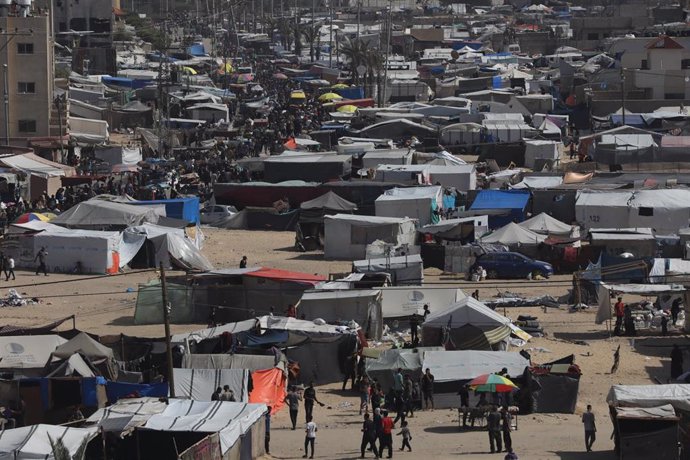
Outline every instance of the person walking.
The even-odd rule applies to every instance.
[[[296,429],[297,420],[299,408],[299,401],[303,399],[297,391],[295,385],[289,387],[288,392],[284,400],[288,405],[290,417],[292,425],[292,430]]]
[[[6,281],[9,281],[10,275],[12,278],[12,280],[16,280],[14,269],[15,267],[15,260],[11,255],[6,257],[5,269]]]
[[[421,386],[424,404],[425,409],[428,409],[430,404],[432,411],[434,408],[433,391],[434,377],[431,373],[430,369],[428,367],[421,379]]]
[[[614,330],[614,335],[618,336],[621,335],[621,328],[623,324],[623,320],[625,315],[625,305],[622,300],[622,297],[618,297],[616,304],[614,305],[614,309],[616,320]]]
[[[491,453],[500,452],[502,451],[501,428],[501,416],[497,409],[496,405],[492,405],[490,412],[486,417],[488,433],[489,435],[490,449]]]
[[[355,385],[357,377],[357,353],[353,353],[346,358],[345,363],[345,376],[342,385],[342,391],[346,390],[347,381],[351,380],[351,389],[355,390]]]
[[[362,434],[361,449],[361,458],[364,458],[367,448],[373,451],[376,459],[378,459],[378,452],[376,446],[376,436],[377,438],[376,429],[374,423],[370,417],[370,415],[367,411],[364,415],[364,420],[363,425],[361,430]]]
[[[46,247],[41,247],[34,260],[34,262],[38,261],[38,265],[35,274],[38,275],[42,271],[46,277],[47,275],[48,277],[46,264],[46,260],[48,253],[45,248]]]
[[[244,269],[248,267],[247,266],[248,261],[247,256],[243,256],[240,262],[239,267],[240,269]]]
[[[679,314],[681,310],[680,306],[683,300],[679,297],[674,300],[671,307],[671,312],[672,324],[675,326],[678,319]]]
[[[379,455],[380,458],[383,458],[383,451],[386,447],[388,451],[388,459],[392,458],[393,446],[392,431],[394,428],[394,424],[393,419],[389,416],[387,411],[383,411],[383,417],[381,421],[382,429],[382,436],[380,440]]]
[[[671,361],[671,378],[675,379],[683,373],[683,355],[682,351],[677,344],[674,344],[670,355]]]
[[[322,407],[325,405],[319,401],[316,396],[316,391],[313,385],[313,382],[310,382],[309,386],[305,389],[304,394],[304,398],[305,416],[307,421],[313,419],[313,408],[316,401]]]
[[[394,375],[393,389],[395,393],[396,397],[400,397],[402,394],[404,387],[404,377],[402,372],[402,368],[398,368],[396,373]]]
[[[463,384],[458,394],[460,397],[461,402],[460,407],[461,412],[462,410],[462,418],[463,428],[467,428],[467,421],[470,410],[469,405],[469,387],[467,384]]]
[[[504,455],[504,460],[519,460],[517,455],[512,449],[506,449],[507,452],[505,456]]]
[[[410,331],[411,338],[410,340],[413,347],[416,347],[418,343],[418,329],[420,317],[416,312],[411,315],[409,319]]]
[[[311,455],[309,456],[310,460],[314,458],[314,449],[315,445],[316,433],[318,429],[316,425],[311,416],[308,416],[305,431],[306,432],[304,446],[305,453],[302,458],[308,458],[309,447],[311,447]]]
[[[405,447],[407,447],[409,452],[411,452],[411,447],[410,442],[412,438],[409,430],[407,421],[403,421],[401,424],[401,431],[397,435],[402,437],[402,445],[399,451],[404,451]]]
[[[502,434],[504,447],[506,451],[512,450],[512,440],[511,436],[512,426],[512,416],[505,406],[501,410],[502,430]]]
[[[586,452],[592,452],[592,446],[596,439],[596,429],[595,416],[592,410],[592,406],[587,404],[587,410],[582,416],[582,422],[584,426],[585,436]]]
[[[367,376],[364,376],[360,381],[359,386],[360,402],[359,415],[362,415],[363,412],[368,413],[370,386],[369,381]]]

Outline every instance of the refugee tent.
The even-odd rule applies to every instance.
[[[442,127],[441,132],[440,142],[449,149],[458,146],[478,144],[481,142],[481,134],[483,129],[482,125],[475,123],[456,123]]]
[[[372,147],[372,150],[366,151],[362,159],[362,167],[366,169],[375,169],[380,165],[384,164],[391,165],[409,165],[412,161],[414,151],[411,149],[378,149],[374,150]]]
[[[127,165],[136,165],[142,161],[142,155],[141,148],[139,147],[130,148],[122,145],[110,145],[106,146],[94,146],[94,156],[102,161],[107,163],[111,166],[124,164]]]
[[[367,337],[380,341],[383,331],[383,321],[381,305],[381,291],[373,289],[354,289],[352,290],[343,290],[327,291],[321,290],[305,291],[297,306],[300,317],[304,314],[304,319],[313,320],[319,318],[331,324],[341,321],[348,322],[354,320],[361,328]]]
[[[354,261],[352,265],[352,272],[357,273],[372,274],[385,273],[390,275],[391,283],[396,286],[407,285],[411,285],[415,286],[423,283],[424,276],[423,271],[423,260],[419,254],[401,256],[367,259]]]
[[[430,183],[442,186],[447,188],[451,187],[461,192],[465,192],[476,189],[476,168],[474,164],[460,165],[444,165],[430,164],[427,169]]]
[[[196,369],[200,370],[207,369],[214,369],[221,370],[226,369],[237,370],[241,370],[245,369],[251,372],[259,370],[263,370],[277,368],[285,372],[288,370],[285,362],[281,360],[277,361],[275,354],[266,355],[252,354],[242,354],[238,353],[230,354],[192,354],[188,353],[183,356],[182,367],[188,369]]]
[[[544,241],[547,237],[522,227],[518,224],[512,222],[490,234],[480,238],[481,244],[499,244],[507,246],[522,253],[528,253],[535,256],[537,246]]]
[[[488,232],[488,216],[474,216],[460,218],[443,220],[436,224],[425,226],[419,230],[420,234],[433,235],[435,239],[449,241],[459,241],[463,243],[469,243],[479,239],[480,237]]]
[[[79,353],[93,360],[105,360],[114,359],[114,353],[111,349],[101,344],[84,332],[81,332],[67,342],[57,347],[52,354],[53,358],[62,359],[68,358],[74,354]]]
[[[503,210],[508,211],[506,215],[489,215],[489,226],[493,229],[500,228],[511,222],[521,222],[525,220],[527,206],[530,199],[530,192],[521,190],[480,190],[470,208],[471,211],[484,210]]]
[[[570,236],[573,232],[573,227],[558,220],[546,213],[543,212],[519,224],[519,226],[523,228],[539,234],[563,236]]]
[[[407,245],[407,253],[416,251],[415,245],[416,235],[416,223],[414,219],[370,216],[361,216],[342,214],[337,214],[333,216],[326,216],[324,220],[325,224],[325,233],[324,254],[327,259],[357,260],[366,257],[367,245],[379,240],[397,247]]]
[[[296,228],[297,239],[305,250],[313,248],[323,247],[324,221],[325,215],[332,215],[340,213],[351,213],[357,209],[356,205],[348,201],[331,191],[328,192],[315,199],[304,202],[300,205],[299,221]]]
[[[384,389],[392,388],[394,383],[394,375],[398,369],[402,369],[403,374],[411,376],[413,382],[418,382],[422,374],[422,366],[424,353],[430,351],[442,351],[443,347],[419,347],[411,349],[405,348],[398,348],[383,350],[377,359],[367,357],[365,371],[371,382],[374,378],[379,382]]]
[[[13,373],[16,378],[21,377],[38,377],[43,375],[44,368],[49,361],[52,352],[59,346],[67,342],[67,340],[57,335],[33,335],[31,336],[4,336],[0,337],[0,372],[7,373]]]
[[[347,155],[325,154],[321,153],[319,154],[307,154],[281,155],[269,157],[264,160],[264,177],[267,182],[275,183],[292,180],[298,180],[320,182],[324,182],[350,175],[352,167],[352,155]]]
[[[429,351],[424,354],[422,368],[430,370],[435,379],[434,384],[434,392],[435,408],[459,408],[459,397],[457,393],[461,385],[481,375],[499,372],[505,367],[512,378],[522,375],[526,367],[530,365],[529,360],[517,352],[463,350],[461,351]]]
[[[138,442],[137,450],[141,458],[176,458],[179,453],[186,450],[210,434],[218,434],[221,455],[225,458],[240,458],[240,451],[243,458],[259,458],[264,452],[264,416],[267,411],[266,405],[235,402],[213,401],[171,400],[168,406],[160,413],[152,415],[142,427],[136,429]]]
[[[415,313],[421,313],[424,305],[428,305],[431,312],[444,310],[450,305],[462,299],[465,295],[462,290],[457,288],[434,287],[428,287],[411,285],[409,286],[388,286],[380,288],[382,295],[382,313],[384,320],[408,317]]]
[[[472,297],[465,297],[456,303],[443,310],[432,312],[426,319],[422,325],[422,344],[426,346],[444,346],[448,349],[479,350],[506,349],[505,342],[511,333],[511,321]]]
[[[50,223],[70,228],[101,230],[113,228],[118,229],[149,223],[156,224],[161,217],[165,217],[164,209],[136,206],[128,204],[97,199],[92,199],[77,204],[53,219]]]
[[[430,184],[430,172],[431,165],[414,165],[408,164],[404,165],[392,164],[382,164],[377,167],[373,180],[380,182],[388,182],[409,185],[413,185]]]
[[[411,217],[417,219],[417,223],[421,226],[433,223],[437,223],[439,219],[438,209],[443,206],[442,195],[442,188],[439,186],[428,186],[426,187],[395,188],[385,191],[375,202],[375,210],[376,216],[385,217]]]
[[[652,134],[602,134],[597,143],[594,157],[597,162],[610,165],[623,164],[646,162],[653,162],[655,157],[655,153],[658,147]]]
[[[131,433],[135,428],[146,423],[151,416],[162,412],[167,407],[167,403],[158,398],[150,397],[143,397],[141,398],[127,398],[121,399],[109,406],[97,409],[85,422],[86,426],[96,426],[100,429],[106,432],[115,432],[121,437]]]
[[[61,440],[70,457],[75,456],[83,444],[92,440],[98,433],[97,428],[77,428],[42,424],[3,430],[0,434],[0,459],[19,460],[39,459],[54,460],[58,458],[54,454],[52,443]]]
[[[418,138],[437,137],[437,130],[422,124],[402,118],[395,118],[397,119],[386,120],[366,127],[355,133],[357,136],[372,138],[388,138],[396,140],[406,137],[414,136]]]
[[[577,221],[587,229],[594,228],[653,228],[658,234],[675,234],[679,229],[688,227],[690,219],[690,208],[686,205],[690,200],[690,191],[682,189],[657,189],[649,190],[639,189],[637,190],[611,191],[601,192],[589,190],[578,191],[576,201],[575,209]]]
[[[184,229],[160,226],[152,223],[145,223],[141,225],[129,227],[123,232],[123,241],[131,244],[134,251],[127,254],[127,259],[131,261],[131,265],[135,267],[158,267],[161,261],[167,269],[176,266],[185,270],[193,270],[208,271],[213,269],[213,265],[203,254],[194,242],[186,236]]]
[[[574,364],[574,354],[553,362],[537,365],[527,369],[524,374],[524,390],[520,395],[520,402],[521,412],[528,413],[574,413],[577,405],[579,385],[581,374],[580,368]]]
[[[249,391],[249,375],[250,371],[247,369],[216,369],[212,368],[206,369],[184,369],[174,368],[173,372],[176,397],[188,399],[195,401],[211,401],[213,394],[217,388],[223,388],[227,385],[233,393],[236,402],[247,402]]]
[[[532,169],[543,167],[545,160],[557,160],[560,154],[559,149],[559,143],[554,141],[546,140],[525,140],[526,149],[525,150],[525,167]]]
[[[254,318],[248,320],[237,322],[224,324],[219,326],[197,330],[195,331],[176,334],[171,337],[172,344],[198,343],[204,340],[218,337],[225,333],[232,334],[251,330],[256,327],[257,320]]]

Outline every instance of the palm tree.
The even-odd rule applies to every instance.
[[[49,434],[48,436],[49,440],[54,459],[57,460],[85,460],[86,449],[89,441],[88,439],[85,439],[79,447],[74,456],[71,456],[69,451],[64,444],[62,438],[58,438],[55,442]]]
[[[342,45],[340,47],[340,52],[345,58],[345,59],[349,64],[350,70],[352,74],[353,82],[355,85],[359,84],[359,74],[358,67],[364,64],[367,51],[367,45],[360,39],[352,39],[348,37],[344,37]]]
[[[312,25],[301,31],[302,36],[309,45],[309,51],[310,59],[313,63],[314,57],[315,44],[318,48],[318,43],[320,40],[320,28],[316,26]]]
[[[381,93],[381,74],[384,68],[384,57],[378,49],[367,49],[364,57],[364,61],[367,68],[367,76],[366,81],[369,87],[369,95],[372,96],[374,82],[376,85],[376,93],[378,96],[378,105],[381,106],[382,99],[383,95]]]

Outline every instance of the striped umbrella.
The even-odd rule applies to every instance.
[[[37,213],[29,212],[31,213],[25,213],[21,215],[16,219],[15,223],[26,223],[32,221],[38,221],[47,222],[56,216],[55,214],[47,213],[48,215]]]
[[[472,380],[468,385],[476,392],[488,392],[505,393],[509,392],[518,387],[509,379],[497,374],[484,374]]]

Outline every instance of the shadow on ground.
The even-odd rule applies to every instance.
[[[599,340],[604,340],[609,338],[609,333],[605,330],[601,331],[573,332],[553,332],[552,335],[555,338],[562,340],[573,342],[578,342],[583,341],[585,342]]]
[[[133,326],[134,324],[134,319],[133,315],[130,315],[126,316],[122,316],[114,319],[109,322],[108,325],[119,326]]]
[[[586,458],[588,460],[610,460],[616,457],[614,451],[595,451],[591,452],[579,451],[555,451],[554,454],[559,456],[560,460],[581,460]]]

